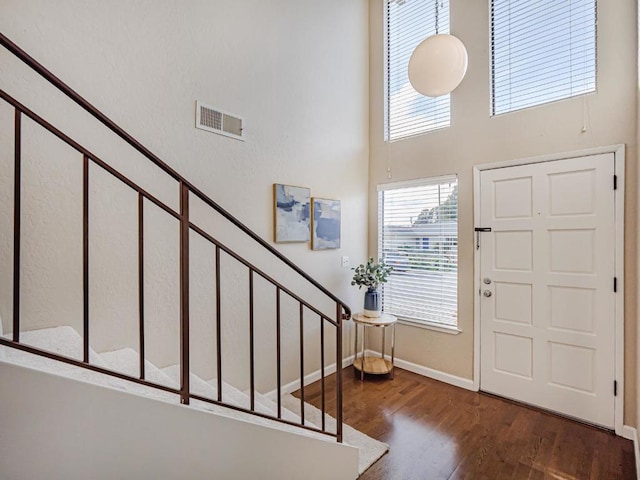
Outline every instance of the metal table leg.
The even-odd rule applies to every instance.
[[[364,379],[364,375],[366,356],[366,328],[367,327],[363,326],[362,335],[362,352],[361,373],[361,381],[365,380]]]
[[[358,356],[358,324],[356,323],[354,323],[355,331],[355,338],[354,351],[354,355],[355,359],[354,360],[354,364],[358,363],[357,362]]]
[[[392,335],[391,356],[391,377],[393,380],[395,374],[394,361],[395,340],[395,326],[396,328],[395,322],[392,326]]]

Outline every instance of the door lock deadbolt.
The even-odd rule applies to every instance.
[[[491,284],[491,282],[492,282],[490,278],[486,277],[483,279],[483,283],[487,285]]]

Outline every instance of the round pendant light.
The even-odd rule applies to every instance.
[[[468,64],[468,56],[465,46],[457,37],[446,34],[437,34],[427,38],[416,47],[410,59],[408,67],[408,76],[411,84],[415,90],[425,96],[436,97],[448,94],[458,86],[464,77]]]

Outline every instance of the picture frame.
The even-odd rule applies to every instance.
[[[312,250],[339,249],[341,242],[341,204],[340,200],[327,199],[315,197],[311,199],[312,208],[311,217],[312,245],[311,243]]]
[[[310,240],[310,208],[311,192],[310,188],[274,183],[273,187],[274,197],[274,239],[275,243],[284,243],[307,242]]]

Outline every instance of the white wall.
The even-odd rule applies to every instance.
[[[362,296],[349,285],[351,270],[339,268],[341,254],[358,263],[366,258],[368,153],[368,5],[366,1],[168,1],[91,1],[3,0],[0,4],[0,30],[193,183],[265,239],[273,239],[272,183],[310,186],[313,195],[342,200],[342,249],[312,253],[308,244],[276,245],[285,254],[357,310]],[[23,178],[22,313],[25,329],[67,324],[81,331],[82,308],[81,203],[81,156],[25,120]],[[90,280],[91,344],[98,352],[128,346],[137,347],[137,221],[136,194],[93,166],[90,171]],[[0,52],[0,86],[174,208],[178,208],[178,186],[4,50]],[[177,222],[149,204],[145,208],[147,357],[159,366],[178,362],[178,235]],[[192,362],[195,373],[211,378],[215,371],[213,249],[192,235]],[[248,379],[247,273],[224,258],[223,347],[225,380],[246,388]],[[13,111],[0,101],[0,311],[6,331],[11,331]],[[213,235],[317,302],[331,315],[336,308],[317,296],[289,270],[275,267],[273,257],[258,254],[255,243],[247,242],[231,227],[208,213],[192,198],[193,219],[210,227]],[[258,388],[273,389],[275,353],[274,289],[256,282]],[[244,117],[246,141],[242,142],[194,129],[195,99]],[[284,320],[285,383],[297,377],[297,305],[287,305]],[[319,368],[317,319],[306,314],[306,373]],[[332,348],[327,346],[327,360],[330,364]]]
[[[152,479],[236,479],[257,478],[270,479],[299,478],[301,471],[309,479],[355,479],[358,475],[358,450],[354,447],[300,435],[126,393],[6,363],[0,361],[0,389],[3,393],[3,408],[13,414],[0,416],[0,470],[4,480],[62,479],[66,480],[130,478]]]
[[[453,335],[401,325],[397,333],[396,356],[418,365],[468,379],[473,377],[473,208],[472,169],[474,165],[616,144],[626,143],[626,168],[627,176],[625,210],[625,339],[625,424],[636,424],[636,340],[637,249],[635,236],[637,231],[637,106],[636,1],[598,1],[598,93],[490,118],[489,113],[489,34],[488,1],[468,2],[451,1],[451,32],[464,42],[470,55],[467,76],[451,96],[452,127],[386,145],[383,140],[384,71],[383,2],[378,0],[370,5],[370,111],[370,223],[369,250],[376,252],[376,223],[375,192],[376,184],[456,173],[459,179],[459,324],[462,334]],[[589,112],[587,130],[582,134],[584,101]],[[389,181],[386,170],[389,157],[394,177]]]

